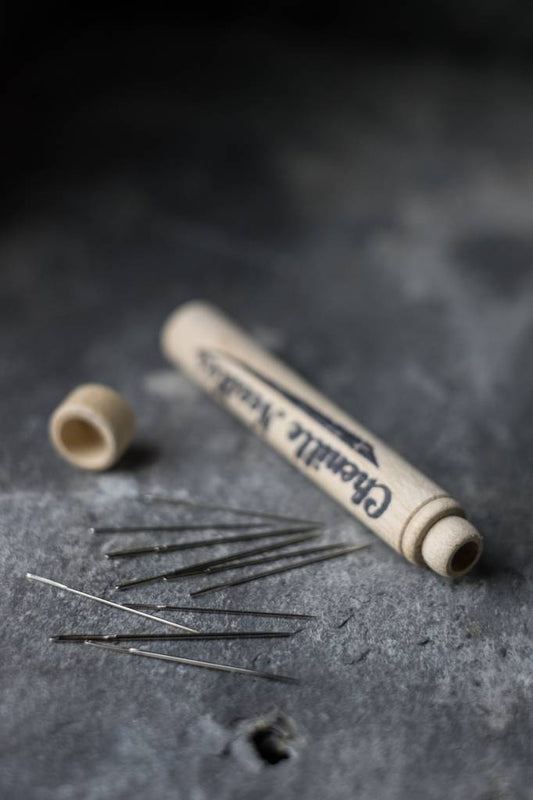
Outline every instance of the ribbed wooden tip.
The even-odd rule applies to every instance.
[[[459,577],[470,571],[480,558],[482,550],[482,539],[475,527],[464,518],[457,516],[448,516],[440,520],[433,525],[425,536],[422,546],[422,557],[427,566],[440,575],[451,578]]]

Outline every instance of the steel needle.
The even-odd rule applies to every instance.
[[[219,640],[245,639],[290,638],[298,631],[217,631],[205,633],[141,633],[119,634],[77,633],[51,635],[48,640],[55,642],[70,642],[103,641],[117,642],[128,641],[196,641]]]
[[[303,536],[294,537],[284,542],[276,542],[256,548],[251,548],[239,551],[230,555],[202,562],[198,562],[189,566],[174,570],[128,581],[116,586],[117,590],[123,590],[135,586],[158,581],[170,581],[184,577],[188,577],[204,571],[206,567],[237,560],[250,555],[256,555],[261,553],[283,548],[288,546],[315,538],[320,535],[317,533],[309,533]]]
[[[311,524],[318,524],[313,521],[289,516],[285,516],[269,512],[256,511],[227,506],[203,503],[179,499],[168,496],[153,494],[144,494],[143,499],[148,502],[156,502],[181,506],[194,509],[218,511],[236,514],[236,515],[262,517],[268,519],[276,520],[286,522],[291,522]]]
[[[260,558],[217,565],[205,569],[204,573],[208,575],[214,574],[219,572],[233,570],[250,567],[287,559],[331,551],[348,547],[348,543],[338,543],[325,545],[318,547],[297,550],[285,553],[278,553]]]
[[[90,532],[96,534],[122,534],[166,532],[180,532],[214,530],[225,530],[259,528],[264,527],[269,523],[263,522],[252,522],[248,523],[215,523],[163,525],[112,526],[94,526],[89,528]]]
[[[167,661],[192,666],[233,673],[247,675],[287,683],[300,683],[297,679],[290,677],[261,671],[253,669],[222,664],[186,658],[132,648],[127,648],[111,644],[87,641],[84,643],[90,646],[103,648],[120,653]]]
[[[29,573],[25,573],[27,579],[55,587],[60,589],[91,600],[146,618],[171,627],[178,628],[193,633],[199,633],[196,629],[176,623],[142,611],[96,596],[74,589],[56,581]]]
[[[319,556],[305,560],[296,564],[287,565],[249,576],[218,584],[214,584],[190,593],[191,597],[198,596],[207,593],[221,590],[222,589],[240,585],[281,573],[297,569],[305,566],[343,556],[348,554],[371,546],[369,543],[362,545],[356,545],[329,553],[325,555]]]
[[[282,536],[312,531],[315,528],[305,527],[299,528],[289,528],[270,530],[259,533],[242,534],[237,536],[216,538],[198,541],[174,543],[108,551],[105,555],[108,559],[128,557],[133,557],[150,554],[160,554],[178,552],[204,547],[210,547],[222,544],[230,544],[236,542],[260,540],[266,538]]]
[[[131,608],[158,610],[173,610],[187,612],[196,612],[202,614],[248,616],[268,617],[272,618],[309,620],[318,618],[314,615],[286,612],[278,612],[254,610],[250,610],[204,607],[184,606],[169,604],[143,603],[131,603],[126,605]]]

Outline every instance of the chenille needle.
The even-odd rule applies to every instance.
[[[152,533],[180,532],[214,530],[225,530],[259,528],[267,526],[267,522],[250,522],[248,523],[214,523],[163,525],[110,526],[94,526],[89,528],[89,532],[96,534],[115,534]]]
[[[169,604],[143,603],[131,603],[126,605],[131,608],[151,610],[171,610],[204,614],[250,616],[265,617],[285,619],[294,619],[309,620],[318,618],[314,615],[286,612],[271,612],[256,610],[250,610],[204,607],[184,606]]]
[[[192,666],[201,667],[209,669],[264,678],[270,680],[288,683],[300,683],[297,679],[287,676],[280,675],[247,668],[228,665],[175,656],[171,655],[142,650],[135,648],[128,648],[106,643],[86,641],[85,644],[110,650],[120,653],[167,661]]]
[[[115,602],[74,589],[56,581],[29,573],[26,573],[26,578],[38,582],[55,587],[82,597],[93,600],[100,603],[132,613],[168,626],[176,628],[193,633],[197,633],[197,630],[159,617]]]
[[[223,564],[206,568],[203,572],[209,575],[223,571],[233,570],[255,566],[296,557],[331,551],[349,546],[347,543],[338,543],[325,545],[318,547],[297,550],[285,553],[278,553],[260,558],[247,560],[242,562]]]
[[[230,506],[208,504],[185,500],[168,496],[152,494],[144,494],[144,499],[149,502],[159,502],[159,503],[176,505],[199,510],[208,510],[232,513],[238,515],[259,517],[286,522],[294,522],[315,524],[312,520],[303,519],[266,512],[247,510]]]
[[[214,538],[205,540],[198,540],[187,542],[173,543],[108,551],[105,555],[108,559],[128,557],[134,557],[151,554],[161,554],[184,551],[204,547],[212,547],[221,544],[230,544],[235,542],[252,541],[266,538],[282,536],[289,534],[294,534],[308,532],[315,529],[308,527],[303,527],[299,528],[294,528],[274,529],[258,533],[240,534],[236,536]]]
[[[348,554],[372,546],[369,544],[355,545],[323,555],[304,560],[296,564],[290,564],[270,570],[218,584],[214,584],[198,590],[191,592],[190,595],[192,597],[247,583],[274,575],[293,570],[316,563],[343,556]]]
[[[107,634],[82,633],[70,634],[59,634],[50,636],[49,640],[55,642],[71,642],[102,641],[118,642],[127,641],[190,641],[248,639],[279,638],[288,638],[294,635],[297,631],[284,632],[256,631],[251,632],[245,631],[225,631],[221,632],[199,633],[183,633],[169,634],[163,633]]]
[[[299,544],[319,538],[322,534],[314,531],[306,534],[292,537],[282,542],[278,541],[270,544],[238,551],[228,555],[200,562],[196,562],[185,567],[173,571],[169,576],[169,580],[173,581],[183,577],[184,578],[199,574],[206,573],[209,568],[224,564],[238,562],[242,559],[252,555],[257,555],[285,548],[297,544]]]
[[[128,581],[116,586],[117,590],[123,590],[131,587],[161,580],[164,581],[169,581],[183,577],[188,577],[204,571],[206,567],[213,566],[231,561],[235,561],[245,557],[271,551],[282,548],[318,537],[320,533],[312,532],[305,535],[291,538],[283,542],[276,542],[256,548],[251,548],[239,551],[230,555],[192,564],[186,567],[152,575]]]

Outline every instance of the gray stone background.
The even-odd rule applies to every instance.
[[[3,799],[60,800],[142,797],[194,800],[262,800],[268,798],[515,800],[532,796],[531,506],[533,374],[533,113],[530,70],[519,63],[446,59],[436,54],[360,52],[304,38],[225,30],[212,36],[138,29],[75,36],[40,52],[13,72],[3,95],[4,197],[0,221],[1,315],[0,516],[3,607],[0,785]],[[157,336],[167,313],[191,297],[209,298],[460,500],[485,537],[486,552],[477,570],[453,584],[400,559],[169,366],[160,355]],[[28,570],[113,599],[115,579],[195,560],[198,556],[155,556],[122,565],[104,561],[103,551],[120,538],[99,541],[88,533],[89,524],[191,519],[174,508],[145,506],[137,496],[151,490],[324,520],[329,541],[374,541],[364,553],[210,596],[209,604],[313,612],[318,616],[291,640],[157,644],[152,649],[273,670],[302,678],[295,687],[47,642],[57,632],[156,630],[152,625],[23,579]],[[47,417],[69,388],[87,379],[112,384],[133,403],[139,420],[136,444],[115,469],[101,476],[76,471],[56,457],[47,440]],[[188,602],[193,581],[131,590],[129,601]],[[286,758],[269,765],[254,744],[254,732],[266,724],[282,730]],[[292,623],[173,615],[172,619],[213,628],[296,628]]]

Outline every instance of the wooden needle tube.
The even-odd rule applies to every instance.
[[[457,577],[471,570],[481,554],[482,539],[457,502],[444,491],[281,362],[263,349],[217,309],[204,302],[190,302],[179,308],[169,317],[162,331],[162,347],[165,354],[225,408],[232,413],[399,553],[415,564],[426,565],[439,574],[448,577]]]

